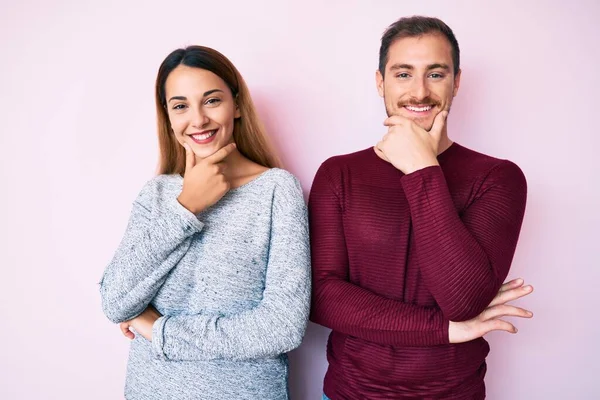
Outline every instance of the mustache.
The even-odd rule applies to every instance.
[[[412,106],[428,105],[435,106],[439,105],[439,102],[435,100],[430,97],[427,97],[422,99],[418,99],[412,98],[405,101],[401,101],[398,103],[398,107],[402,107],[407,105]]]

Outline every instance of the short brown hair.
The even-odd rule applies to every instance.
[[[379,72],[385,77],[385,69],[388,59],[389,48],[393,42],[399,39],[407,37],[418,37],[430,33],[438,33],[446,37],[450,44],[452,49],[452,57],[455,77],[460,68],[460,51],[458,42],[451,28],[438,18],[419,16],[412,16],[410,17],[403,17],[389,26],[384,33],[381,40],[381,45],[379,55]]]

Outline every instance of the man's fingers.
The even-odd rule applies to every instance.
[[[522,278],[519,278],[512,280],[503,284],[500,289],[499,292],[503,292],[507,290],[522,286],[524,282]]]
[[[380,148],[381,142],[379,142],[375,147],[374,145],[374,150],[379,157],[380,157],[384,160],[388,162],[389,162],[389,160],[384,153]]]
[[[511,333],[517,333],[517,328],[512,324],[508,322],[503,320],[497,319],[498,320],[493,320],[486,323],[485,329],[486,333],[488,333],[492,331],[505,331]]]
[[[495,319],[507,316],[515,316],[528,317],[529,315],[528,311],[524,309],[514,306],[501,304],[487,309],[482,313],[480,317],[483,322],[488,320]]]
[[[481,320],[484,321],[500,318],[508,316],[526,318],[530,318],[534,315],[530,311],[519,307],[508,305],[502,304],[486,309],[480,316]]]
[[[409,122],[411,121],[407,118],[397,115],[393,115],[384,120],[384,125],[387,126],[401,125]]]
[[[236,143],[230,143],[219,150],[210,156],[206,159],[209,163],[218,163],[222,161],[230,154],[234,151],[236,147]]]
[[[186,167],[185,171],[190,171],[195,165],[195,155],[188,143],[183,144],[186,154]]]
[[[439,140],[441,137],[446,121],[449,112],[444,110],[436,115],[432,127],[429,132],[435,139]]]
[[[534,288],[530,285],[524,286],[518,286],[514,288],[499,292],[497,295],[492,301],[488,307],[492,307],[500,304],[504,304],[515,300],[523,297],[532,293]]]

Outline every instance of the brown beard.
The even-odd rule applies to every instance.
[[[412,120],[420,126],[427,131],[430,131],[433,126],[433,121],[434,123],[435,117],[428,126],[424,126],[418,122],[420,122],[421,121],[417,118],[412,118]],[[390,111],[386,105],[386,113],[388,117],[390,117],[397,114],[391,112],[391,109]],[[398,110],[402,109],[402,107],[399,107]]]

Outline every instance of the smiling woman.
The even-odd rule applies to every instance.
[[[238,151],[250,160],[270,168],[279,166],[278,159],[268,143],[264,128],[258,117],[247,86],[241,75],[229,60],[220,53],[210,48],[199,46],[192,46],[174,51],[161,63],[156,82],[156,100],[159,142],[161,151],[161,162],[160,173],[183,173],[185,166],[185,155],[183,147],[178,145],[184,143],[184,137],[196,134],[209,133],[205,122],[213,122],[208,128],[221,127],[219,141],[208,147],[196,146],[192,147],[197,156],[202,157],[219,148],[217,143],[225,144],[232,141],[236,143]],[[218,126],[218,120],[210,121],[212,115],[224,120],[224,126]],[[188,140],[189,144],[194,145],[194,140]]]
[[[287,399],[288,366],[286,352],[300,346],[308,320],[310,291],[310,258],[306,207],[298,180],[288,172],[278,168],[277,158],[271,150],[242,77],[228,59],[213,49],[193,46],[172,52],[161,65],[156,82],[156,98],[161,159],[160,174],[145,185],[134,203],[129,225],[112,261],[106,268],[101,284],[103,310],[110,320],[119,324],[124,335],[132,339],[125,389],[126,399],[159,399],[236,398]]]

